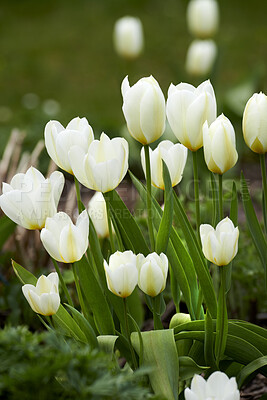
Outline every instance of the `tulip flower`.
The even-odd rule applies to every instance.
[[[88,215],[86,209],[77,217],[76,227],[72,222],[69,216],[63,212],[58,213],[51,218],[46,218],[45,228],[42,229],[40,237],[43,245],[51,257],[58,261],[66,263],[72,263],[81,259],[88,247],[89,221]]]
[[[200,77],[207,76],[213,68],[214,64],[217,54],[217,47],[216,43],[212,40],[199,40],[195,39],[190,45],[187,52],[185,66],[186,72],[191,75],[196,77]]]
[[[88,204],[88,213],[94,225],[96,231],[99,237],[104,238],[109,236],[109,230],[108,225],[107,212],[106,203],[102,193],[100,192],[96,192],[92,198],[90,200]]]
[[[72,174],[73,173],[68,155],[69,150],[72,146],[77,145],[81,147],[86,151],[89,147],[90,143],[93,141],[94,137],[93,131],[86,118],[82,118],[76,117],[70,121],[66,128],[65,128],[57,121],[52,120],[47,123],[45,129],[45,143],[47,151],[52,160],[62,169]]]
[[[244,139],[248,147],[253,151],[260,154],[263,154],[267,152],[267,96],[262,92],[260,93],[255,93],[248,101],[245,108],[243,118],[243,129]]]
[[[30,284],[26,284],[22,286],[22,291],[33,311],[39,314],[46,316],[50,316],[56,314],[60,305],[60,298],[58,288],[59,279],[57,272],[52,272],[47,276],[41,275],[37,281],[36,286]]]
[[[165,129],[165,122],[166,118],[165,107],[165,98],[157,81],[152,76],[143,78],[141,79],[131,87],[129,86],[128,75],[123,80],[121,89],[123,98],[123,105],[122,109],[125,117],[128,129],[132,137],[144,145],[151,143],[161,137]]]
[[[112,190],[117,187],[124,177],[128,169],[128,144],[126,140],[122,138],[115,138],[111,139],[103,132],[99,140],[94,140],[89,147],[88,151],[79,145],[73,146],[69,152],[69,157],[74,174],[78,181],[88,188],[93,190],[100,191],[104,193]]]
[[[239,231],[238,227],[234,227],[233,222],[227,217],[218,223],[215,230],[210,224],[202,224],[200,227],[200,234],[202,246],[202,250],[206,258],[211,262],[219,266],[228,265],[236,255],[238,250],[238,245]]]
[[[212,37],[216,32],[218,28],[219,18],[219,9],[218,4],[216,0],[191,0],[188,5],[187,12],[187,19],[189,30],[193,35],[199,38],[205,38]]]
[[[115,24],[113,36],[114,43],[115,49],[120,56],[126,59],[132,59],[137,58],[140,54],[143,48],[143,31],[142,24],[139,18],[127,16],[119,19]]]
[[[154,252],[145,257],[144,255],[140,254],[137,257],[138,281],[138,285],[141,290],[145,293],[152,297],[154,297],[161,293],[165,289],[168,270],[168,261],[167,257],[163,252],[159,255]]]
[[[175,186],[181,181],[183,173],[187,158],[187,148],[181,144],[173,144],[170,140],[165,140],[160,143],[154,151],[149,148],[150,154],[151,178],[152,185],[160,189],[164,189],[163,170],[162,160],[165,162],[168,168],[170,175],[172,186]],[[144,172],[146,176],[145,158],[144,149],[142,147],[141,154],[141,161]]]
[[[196,88],[188,83],[181,83],[176,86],[171,84],[168,91],[167,108],[167,117],[172,130],[179,141],[190,150],[195,151],[202,147],[203,141],[202,127],[206,119],[210,125],[215,120],[217,111],[216,99],[213,88],[209,80],[207,80],[201,84]]]
[[[194,375],[191,384],[191,388],[186,388],[184,392],[185,400],[203,400],[207,399],[226,400],[239,400],[240,396],[235,377],[230,378],[224,373],[220,371],[215,371],[208,377],[207,381],[200,375]]]
[[[109,259],[109,264],[104,259],[104,265],[108,287],[111,292],[120,297],[125,298],[131,295],[137,284],[138,280],[138,273],[136,265],[136,257],[132,251],[127,251],[121,252],[117,251],[111,255]]]
[[[236,164],[238,157],[236,149],[236,144],[234,128],[228,118],[226,118],[222,113],[210,126],[208,126],[207,120],[203,126],[203,136],[204,154],[205,160],[209,170],[215,173],[222,174],[226,172]]]
[[[57,208],[64,184],[64,177],[62,173],[57,171],[53,172],[50,177],[46,179],[36,168],[30,167],[25,174],[19,173],[14,176],[9,184],[5,183],[2,184],[2,189],[3,193],[0,197],[0,205],[3,211],[9,218],[22,227],[33,230],[36,229],[41,229],[44,227],[46,218],[51,217],[57,212]]]

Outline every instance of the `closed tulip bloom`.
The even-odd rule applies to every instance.
[[[75,226],[69,216],[63,212],[58,213],[51,218],[47,218],[44,229],[42,229],[40,237],[43,245],[51,257],[58,261],[66,263],[72,263],[81,259],[88,247],[89,221],[88,215],[86,209],[78,216],[77,221]]]
[[[163,252],[159,255],[154,252],[145,257],[144,255],[140,254],[137,257],[138,281],[138,285],[141,290],[149,296],[154,297],[161,293],[165,289],[167,276],[168,272],[168,261],[167,257]]]
[[[115,49],[118,54],[122,57],[128,59],[132,59],[137,58],[140,54],[143,48],[143,31],[142,24],[139,18],[127,16],[119,19],[115,24],[113,36]]]
[[[52,160],[62,169],[72,174],[73,174],[68,155],[70,148],[75,145],[78,145],[86,150],[88,149],[90,144],[94,138],[93,131],[86,118],[82,118],[76,117],[70,121],[66,128],[65,128],[57,121],[52,120],[47,123],[45,129],[45,143],[47,151]]]
[[[263,154],[267,152],[267,96],[262,92],[260,93],[255,93],[248,101],[245,108],[243,118],[243,131],[244,139],[248,147],[253,151],[257,153]]]
[[[216,100],[213,88],[209,80],[207,80],[199,85],[197,88],[187,83],[181,83],[176,86],[171,84],[168,91],[167,108],[167,116],[171,129],[179,141],[190,150],[195,151],[202,147],[203,143],[203,137],[202,128],[205,121],[212,123],[216,118],[217,109]]]
[[[194,36],[201,38],[205,38],[212,37],[216,32],[218,28],[219,18],[219,9],[218,4],[216,0],[191,0],[188,5],[187,12],[187,19],[189,30]]]
[[[137,284],[138,280],[138,273],[136,265],[136,255],[134,255],[132,251],[128,251],[120,252],[118,251],[111,255],[109,259],[109,264],[104,259],[104,265],[107,282],[108,287],[111,292],[120,297],[124,298],[130,296]]]
[[[0,197],[0,205],[4,213],[12,220],[19,225],[30,230],[41,229],[44,227],[46,218],[52,216],[57,212],[57,208],[64,184],[64,177],[62,173],[57,171],[53,172],[50,177],[46,179],[36,168],[30,167],[25,174],[19,173],[14,176],[9,184],[5,183],[2,184],[2,190],[3,194]]]
[[[123,81],[121,87],[123,99],[123,105],[122,109],[125,117],[128,129],[132,137],[144,145],[151,143],[161,137],[165,129],[165,122],[166,118],[165,107],[165,98],[158,83],[153,76],[147,77],[141,79],[131,87],[129,86],[128,76],[126,76]]]
[[[212,69],[217,55],[217,47],[216,43],[212,40],[194,40],[190,45],[188,49],[186,58],[185,67],[187,73],[193,76],[198,77],[203,77],[208,75]]]
[[[205,161],[207,165],[209,170],[215,173],[222,174],[226,172],[236,164],[238,158],[238,154],[236,150],[236,144],[234,128],[228,118],[227,118],[222,114],[212,123],[209,128],[207,121],[203,126],[203,137],[204,153]]]
[[[124,177],[128,169],[128,144],[126,140],[122,138],[115,138],[111,139],[103,132],[99,140],[94,140],[87,151],[82,147],[77,145],[72,147],[69,152],[69,156],[73,172],[78,181],[88,188],[96,191],[100,191],[104,193],[112,190],[117,187]]]
[[[165,189],[164,185],[163,174],[163,170],[162,159],[166,164],[169,170],[172,186],[176,186],[182,179],[183,173],[187,158],[187,148],[181,144],[173,144],[170,140],[165,140],[160,143],[154,151],[149,148],[150,154],[151,180],[153,186],[161,189]],[[144,148],[142,148],[141,153],[141,160],[142,166],[146,176],[145,159]]]
[[[37,281],[36,286],[30,284],[26,284],[22,286],[22,291],[33,311],[39,314],[46,316],[50,316],[56,314],[60,305],[60,298],[58,288],[59,279],[57,272],[52,272],[47,276],[41,275]]]
[[[238,245],[239,231],[238,227],[234,227],[233,222],[227,217],[218,223],[215,230],[210,224],[202,224],[200,227],[200,234],[202,246],[202,250],[206,258],[211,262],[219,266],[228,265],[236,255],[238,250]]]
[[[88,204],[88,212],[97,233],[99,237],[104,238],[109,236],[109,232],[107,214],[106,203],[103,194],[100,192],[96,192],[92,198],[90,200]]]
[[[208,399],[225,400],[239,400],[240,396],[235,377],[228,378],[226,374],[220,371],[215,371],[208,377],[207,381],[200,375],[194,375],[191,384],[191,388],[186,388],[184,393],[185,397],[185,400],[204,400]]]

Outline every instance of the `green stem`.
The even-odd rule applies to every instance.
[[[145,158],[146,172],[147,195],[147,204],[148,222],[149,238],[150,236],[151,251],[153,252],[155,249],[155,242],[153,228],[153,221],[152,208],[152,204],[151,189],[152,191],[151,184],[151,175],[150,162],[149,147],[148,145],[144,145]]]
[[[216,326],[216,362],[219,367],[219,362],[224,353],[226,342],[227,333],[228,327],[227,315],[226,300],[226,295],[225,291],[226,285],[226,271],[224,266],[219,266],[220,280],[220,287],[218,303],[217,319]]]
[[[109,237],[110,241],[111,249],[112,254],[115,253],[115,246],[113,234],[112,227],[111,217],[110,208],[109,200],[106,200],[105,198],[106,203],[107,215],[108,226],[109,232]]]
[[[154,326],[154,330],[159,330],[163,329],[163,326],[161,321],[161,317],[159,312],[160,304],[160,294],[155,297],[152,298],[153,308],[153,316]]]
[[[135,354],[131,343],[130,336],[129,326],[128,322],[127,307],[127,298],[123,298],[124,314],[125,326],[127,338],[129,345],[132,358],[132,362],[133,362],[134,369],[137,369],[138,367],[138,366]]]
[[[57,263],[55,259],[51,258],[57,273],[59,277],[60,282],[65,295],[69,305],[73,307],[73,302],[70,296],[66,285]]]
[[[193,152],[192,151],[193,158],[193,162],[194,182],[194,186],[195,202],[196,220],[196,224],[197,236],[200,243],[200,234],[199,230],[200,224],[200,212],[199,193],[199,183],[198,174],[197,155],[197,151]]]
[[[82,312],[85,317],[87,316],[86,310],[82,294],[80,286],[79,279],[77,275],[77,273],[75,263],[72,264],[72,268],[74,276],[75,283],[78,296],[79,302],[80,303]]]
[[[223,175],[221,174],[219,174],[219,212],[220,220],[222,220],[224,216],[223,211],[223,189],[222,191],[223,185],[222,186],[223,179]]]
[[[260,158],[261,171],[262,179],[262,185],[264,197],[264,201],[265,215],[267,212],[267,182],[266,171],[266,167],[265,154],[259,154]]]
[[[80,214],[83,210],[83,207],[81,199],[80,188],[79,183],[75,176],[74,175],[75,186],[77,199],[77,203],[79,212]]]

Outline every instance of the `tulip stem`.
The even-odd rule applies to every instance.
[[[73,302],[68,291],[67,287],[65,283],[62,275],[57,263],[55,259],[51,258],[57,273],[59,277],[60,282],[64,293],[68,302],[69,305],[73,307]]]
[[[133,362],[134,369],[137,369],[138,367],[138,366],[135,354],[133,348],[132,344],[131,344],[129,326],[128,321],[128,317],[127,312],[128,314],[127,298],[123,298],[124,313],[125,325],[126,332],[127,338],[129,345],[132,358],[132,362]]]
[[[153,316],[154,326],[154,330],[159,330],[163,329],[163,326],[161,321],[161,317],[159,312],[160,306],[161,296],[160,294],[155,297],[152,298],[153,310]]]
[[[78,296],[79,301],[83,315],[86,317],[87,315],[85,306],[81,290],[79,280],[76,269],[75,263],[71,263],[74,276],[75,284]]]
[[[77,200],[78,210],[80,214],[84,209],[84,207],[81,200],[80,188],[79,183],[75,176],[74,177],[75,185]]]
[[[263,208],[265,209],[263,209],[265,217],[266,217],[267,211],[267,182],[266,171],[266,167],[265,154],[259,154],[260,158],[261,171],[262,177],[262,183],[264,199]],[[266,230],[266,227],[265,228]]]
[[[149,147],[148,145],[144,145],[145,158],[146,172],[147,195],[147,204],[148,222],[149,238],[150,236],[151,251],[153,252],[155,249],[155,242],[153,228],[153,224],[152,205],[151,188],[152,190],[151,183],[151,173],[150,162]]]
[[[197,236],[200,243],[200,234],[199,230],[200,224],[200,212],[199,193],[199,183],[198,174],[197,155],[197,151],[193,151],[192,153],[193,157],[193,161],[194,181],[194,188],[195,200],[196,220],[196,224]]]
[[[222,185],[223,181],[223,175],[221,174],[219,174],[219,210],[220,220],[224,219],[223,218],[223,183]]]
[[[219,292],[217,312],[216,331],[215,349],[217,366],[219,366],[219,362],[223,355],[225,350],[227,333],[228,331],[228,320],[227,316],[226,295],[225,291],[226,289],[226,270],[223,266],[219,266],[220,280],[220,287]]]
[[[112,228],[111,214],[110,210],[110,206],[109,199],[108,201],[105,197],[106,204],[107,216],[108,225],[109,235],[110,242],[112,255],[114,252],[115,254],[115,247]]]

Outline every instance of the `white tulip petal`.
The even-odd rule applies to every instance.
[[[191,383],[191,390],[198,395],[198,398],[203,400],[207,398],[206,393],[206,388],[207,384],[205,380],[202,376],[198,375],[194,375],[194,376]]]
[[[54,293],[44,293],[40,295],[39,306],[39,313],[43,315],[48,316],[56,314],[57,311],[60,305],[60,298],[58,294]]]
[[[62,230],[59,243],[60,247],[60,252],[63,259],[65,263],[72,263],[77,261],[81,259],[83,255],[84,246],[84,242],[88,243],[88,237],[84,238],[79,229],[71,223]],[[87,250],[85,249],[84,253]]]
[[[87,187],[87,178],[85,172],[84,165],[86,157],[86,154],[84,149],[78,146],[73,146],[69,151],[68,155],[73,173],[74,175],[78,180],[80,182],[85,186]]]
[[[123,80],[121,86],[121,92],[123,97],[123,99],[130,88],[129,80],[128,78],[128,74]]]
[[[188,388],[186,388],[184,392],[184,394],[185,400],[200,400],[200,399],[197,394],[196,394],[191,390]]]
[[[59,238],[56,232],[51,231],[45,228],[43,228],[40,235],[40,238],[45,249],[53,259],[60,262],[64,262],[59,249]]]

